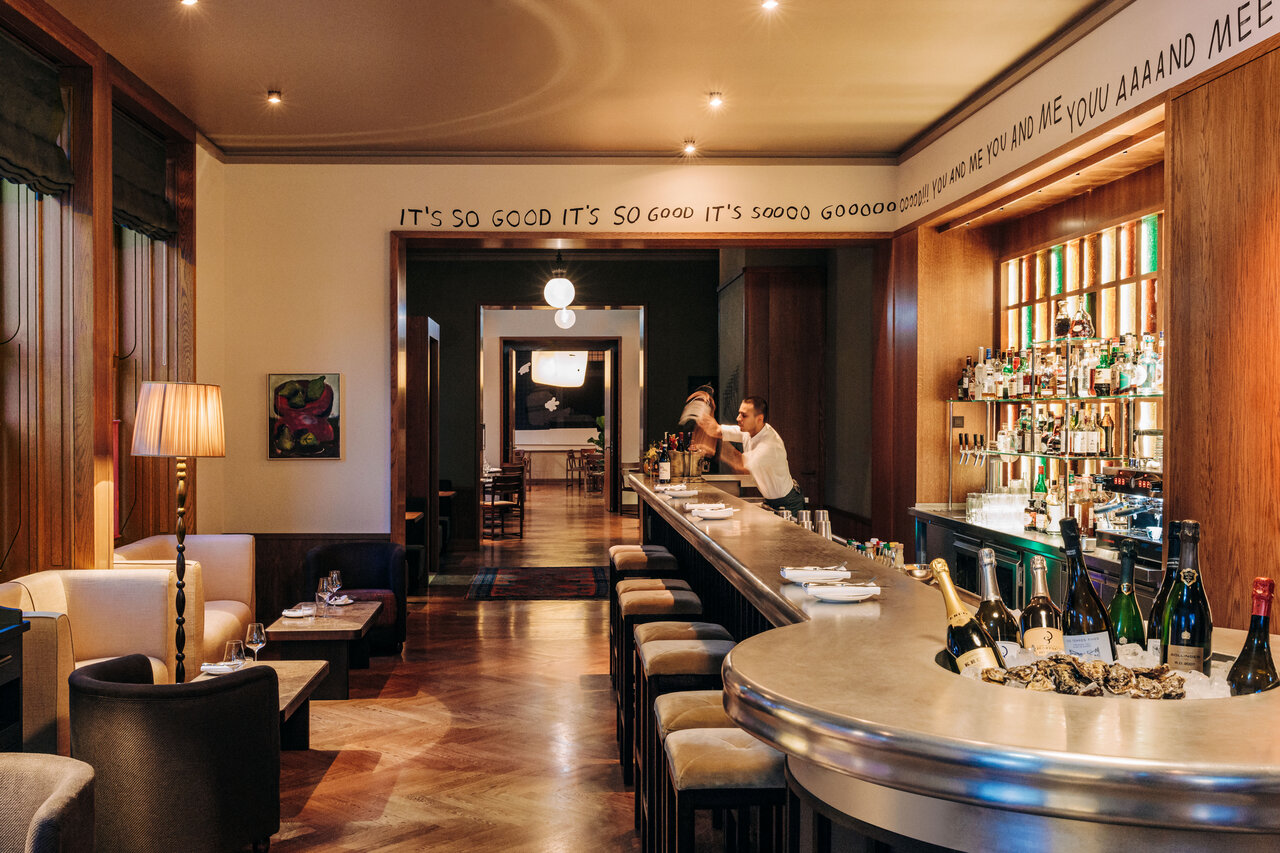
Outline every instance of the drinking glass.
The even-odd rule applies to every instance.
[[[342,586],[341,572],[337,570],[333,570],[328,575],[330,591],[335,598],[337,594]]]
[[[246,633],[245,646],[253,651],[254,655],[254,661],[258,661],[258,653],[266,644],[264,624],[255,622],[249,625]]]
[[[224,658],[222,663],[236,670],[245,664],[244,647],[242,641],[238,640],[227,641],[225,647]]]
[[[327,616],[328,603],[330,599],[331,591],[330,580],[326,577],[320,580],[318,586],[316,594],[316,617],[323,617]]]

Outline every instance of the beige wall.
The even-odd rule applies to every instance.
[[[198,316],[195,344],[195,380],[204,383],[225,385],[227,360],[226,247],[226,166],[210,155],[204,148],[196,146],[196,176],[199,204],[195,225],[198,250],[196,277]],[[195,533],[219,533],[227,531],[226,520],[227,491],[226,482],[227,459],[201,459],[196,461],[196,504]],[[228,415],[227,427],[233,419]]]

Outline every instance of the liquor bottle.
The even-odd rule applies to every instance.
[[[1065,651],[1084,659],[1097,659],[1107,663],[1115,662],[1115,636],[1111,621],[1094,587],[1083,560],[1078,525],[1074,518],[1064,518],[1060,523],[1068,569],[1068,586],[1063,608],[1063,637]]]
[[[988,400],[997,398],[998,394],[999,374],[997,365],[991,348],[986,348],[982,386],[982,398]]]
[[[1275,586],[1274,580],[1257,576],[1252,583],[1252,615],[1249,629],[1242,651],[1230,669],[1226,679],[1233,695],[1241,695],[1261,692],[1276,687],[1280,682],[1269,646],[1269,613]]]
[[[1107,457],[1115,455],[1115,449],[1113,444],[1114,430],[1115,425],[1109,408],[1104,413],[1100,426],[1101,435],[1100,454]]]
[[[1109,396],[1111,392],[1112,380],[1112,356],[1106,342],[1101,348],[1098,365],[1094,373],[1094,395],[1101,397]]]
[[[1198,670],[1209,676],[1212,647],[1212,618],[1208,601],[1205,595],[1198,560],[1199,522],[1184,519],[1181,531],[1182,552],[1179,572],[1165,607],[1160,661],[1175,669],[1190,671]]]
[[[1123,645],[1131,643],[1141,646],[1145,641],[1142,619],[1134,591],[1133,580],[1137,546],[1131,539],[1126,539],[1121,542],[1120,555],[1120,580],[1119,587],[1111,601],[1108,612],[1114,628],[1117,645]]]
[[[963,605],[953,584],[946,561],[939,558],[932,561],[930,565],[933,575],[942,594],[947,614],[946,649],[955,661],[958,671],[962,672],[971,667],[1004,667],[1005,663],[996,644],[977,620]]]
[[[665,432],[659,452],[658,459],[658,482],[661,484],[668,484],[671,480],[671,461],[669,447],[669,436]]]
[[[1152,394],[1158,390],[1157,381],[1159,371],[1156,354],[1154,350],[1154,337],[1150,335],[1144,335],[1142,341],[1142,350],[1138,361],[1143,380],[1138,384],[1138,393],[1143,394]]]
[[[1034,376],[1031,362],[1030,351],[1023,351],[1020,363],[1021,389],[1019,396],[1025,398],[1034,397]]]
[[[1147,627],[1147,650],[1159,658],[1161,654],[1161,641],[1163,630],[1165,608],[1180,568],[1181,538],[1180,540],[1181,522],[1170,520],[1166,540],[1167,563],[1164,577],[1154,599],[1148,614]]]
[[[1053,336],[1056,338],[1063,338],[1068,337],[1071,333],[1072,318],[1067,300],[1065,298],[1058,301],[1055,310],[1053,329]]]
[[[966,400],[970,399],[970,393],[972,378],[973,365],[971,356],[966,356],[966,363],[960,374],[958,381],[957,392],[957,400]]]
[[[982,600],[975,617],[995,643],[1003,658],[1007,660],[1019,650],[1019,628],[1011,613],[1002,600],[996,576],[996,562],[994,551],[989,548],[981,548],[978,555],[980,575],[980,590]]]
[[[1053,601],[1048,589],[1045,557],[1034,555],[1031,562],[1031,569],[1033,576],[1033,594],[1022,611],[1020,618],[1021,644],[1042,657],[1052,652],[1064,650],[1061,611]]]
[[[1048,507],[1047,503],[1048,489],[1045,478],[1045,472],[1043,464],[1039,469],[1039,474],[1032,491],[1032,497],[1036,504],[1036,525],[1034,529],[1041,532],[1045,531],[1048,523]]]
[[[1066,508],[1065,495],[1061,481],[1055,478],[1052,482],[1046,497],[1047,511],[1047,522],[1045,528],[1046,532],[1053,533],[1057,528],[1060,522],[1066,516]]]
[[[1024,405],[1021,407],[1018,424],[1019,444],[1017,450],[1024,453],[1032,451],[1033,445],[1033,432],[1034,430],[1030,407]]]
[[[1085,308],[1084,301],[1081,299],[1078,309],[1073,317],[1071,321],[1070,332],[1071,336],[1077,338],[1092,338],[1095,330],[1093,318]]]

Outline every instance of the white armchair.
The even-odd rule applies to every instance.
[[[189,568],[193,561],[199,564],[203,583],[203,638],[197,642],[195,633],[188,631],[188,661],[194,661],[196,670],[200,662],[221,660],[227,640],[244,639],[248,625],[255,620],[255,545],[253,536],[246,534],[191,534],[184,538],[185,556]],[[114,564],[117,568],[147,562],[166,560],[172,564],[176,558],[176,537],[172,535],[156,535],[116,548]],[[193,605],[188,597],[188,614]]]
[[[176,669],[175,619],[176,573],[171,562],[105,570],[58,570],[37,572],[0,585],[0,605],[22,609],[33,627],[24,638],[23,671],[23,734],[25,751],[69,752],[69,714],[67,678],[74,668],[105,659],[139,652],[150,659],[156,683],[173,683]],[[185,628],[190,639],[204,636],[204,606],[200,566],[188,566],[186,585],[188,612]],[[199,673],[198,666],[186,668],[190,678]]]

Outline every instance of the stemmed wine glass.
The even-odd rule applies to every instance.
[[[329,583],[329,587],[332,597],[336,599],[338,596],[338,592],[342,586],[342,580],[340,571],[334,570],[329,572],[328,577]]]
[[[245,646],[253,651],[254,655],[254,661],[257,662],[259,650],[264,647],[266,643],[264,624],[255,622],[249,625],[246,633]]]

